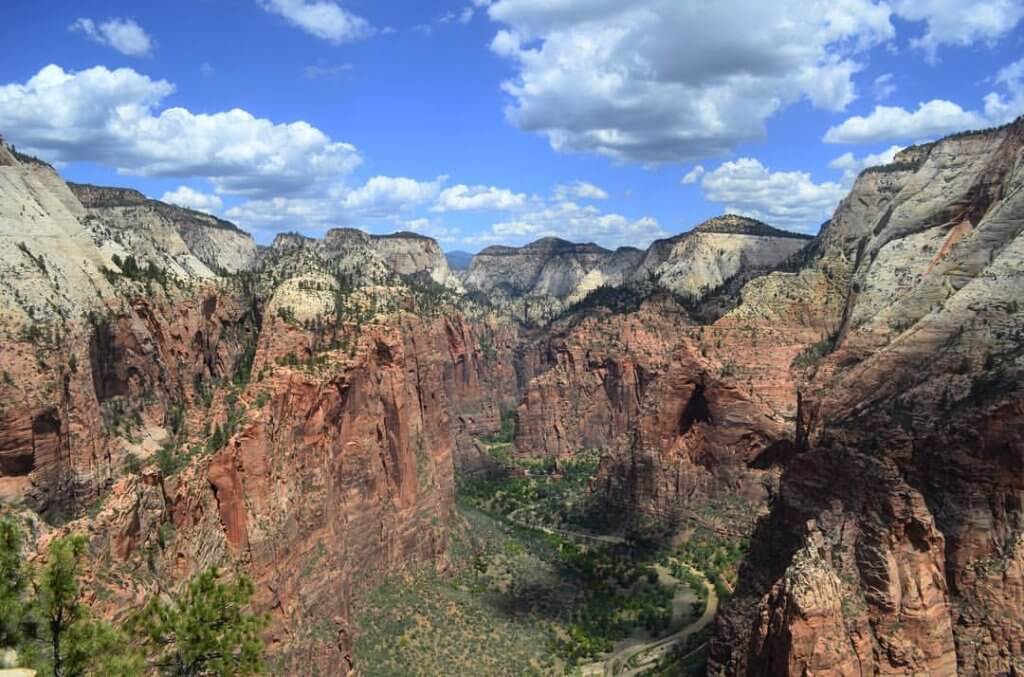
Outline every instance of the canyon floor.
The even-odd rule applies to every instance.
[[[616,675],[705,674],[708,633],[721,596],[730,594],[725,580],[733,575],[744,545],[705,533],[656,531],[651,524],[610,522],[605,514],[595,514],[588,488],[596,476],[599,454],[592,451],[558,464],[508,456],[511,439],[498,435],[481,440],[496,467],[489,478],[458,477],[457,523],[452,535],[453,575],[423,574],[390,579],[358,600],[354,610],[356,652],[366,661],[364,671],[367,676],[461,674],[518,675]]]

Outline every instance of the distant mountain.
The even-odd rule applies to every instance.
[[[444,253],[450,269],[455,271],[468,270],[472,262],[474,255],[468,252],[457,250]]]

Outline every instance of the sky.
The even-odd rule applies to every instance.
[[[438,238],[445,249],[475,251],[492,243],[521,244],[549,235],[610,246],[643,246],[725,212],[749,215],[781,228],[816,234],[864,167],[891,161],[898,149],[958,131],[1001,125],[1024,112],[1024,0],[447,0],[90,0],[6,0],[0,31],[0,134],[20,150],[53,162],[69,181],[134,187],[151,197],[216,214],[240,225],[262,243],[287,230],[318,236],[331,227],[352,226],[376,233],[409,230]]]

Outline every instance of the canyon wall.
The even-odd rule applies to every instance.
[[[1019,311],[1024,248],[1021,155],[1024,127],[1020,121],[1001,129],[958,136],[901,153],[893,165],[866,172],[821,235],[821,257],[812,265],[850,282],[840,325],[832,344],[809,369],[802,393],[794,455],[788,460],[770,516],[759,525],[735,598],[717,622],[710,671],[714,674],[1013,674],[1023,669],[1024,531],[1024,427],[1021,381],[1024,320]]]

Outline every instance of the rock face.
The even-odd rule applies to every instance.
[[[348,228],[336,228],[328,231],[322,240],[295,234],[283,234],[276,237],[272,246],[263,252],[260,268],[265,272],[270,268],[276,282],[302,271],[310,258],[329,263],[329,268],[334,272],[342,274],[347,287],[385,283],[397,276],[421,276],[437,284],[458,289],[458,280],[450,273],[443,253],[435,240],[411,233],[399,233],[383,236],[372,235],[360,230]],[[278,271],[282,263],[287,267]]]
[[[811,237],[776,229],[746,217],[727,215],[707,221],[692,230],[669,239],[656,241],[645,251],[624,247],[613,252],[593,244],[577,244],[551,237],[520,247],[496,246],[488,247],[475,256],[465,279],[466,288],[484,295],[493,303],[526,324],[544,324],[555,318],[599,288],[641,286],[654,282],[667,290],[696,300],[730,283],[737,286],[772,269],[804,248]]]
[[[764,503],[777,478],[769,463],[760,468],[753,467],[761,457],[779,453],[779,447],[786,445],[786,426],[766,413],[737,383],[717,378],[714,363],[700,356],[696,345],[686,341],[671,353],[671,362],[649,390],[634,424],[616,452],[604,459],[597,486],[613,505],[654,516],[663,521],[672,521],[699,511],[739,500],[744,506],[740,514],[729,517],[748,522]]]
[[[426,274],[435,282],[442,285],[455,284],[455,279],[450,272],[447,259],[437,242],[431,238],[407,232],[378,236],[371,236],[373,246],[395,272],[404,275],[413,275],[421,272]]]
[[[436,311],[439,300],[403,283],[401,276],[426,273],[430,285],[447,270],[437,244],[417,237],[373,238],[357,231],[334,231],[323,242],[284,236],[257,261],[248,236],[207,216],[150,201],[135,192],[75,185],[72,192],[46,164],[24,161],[0,146],[0,237],[16,243],[0,249],[3,278],[0,356],[0,501],[37,511],[57,525],[100,502],[99,513],[45,531],[44,538],[71,528],[91,535],[93,581],[105,612],[118,617],[153,592],[154,580],[173,587],[209,564],[247,571],[257,583],[257,608],[271,613],[271,653],[285,672],[345,672],[352,664],[347,610],[353,591],[414,567],[445,567],[457,437],[497,428],[499,407],[515,405],[517,373],[497,362],[515,344],[515,328],[498,321],[478,327]],[[221,274],[257,266],[253,276],[225,277]]]
[[[371,586],[387,577],[425,564],[443,568],[447,549],[447,526],[453,503],[453,445],[445,380],[456,359],[466,359],[457,346],[452,347],[444,320],[426,323],[410,317],[393,328],[369,328],[352,337],[356,349],[350,357],[344,350],[319,354],[332,365],[322,370],[271,368],[260,387],[273,395],[262,409],[249,402],[254,411],[226,448],[208,461],[205,482],[188,484],[174,500],[173,518],[177,532],[173,559],[201,563],[212,518],[226,558],[251,571],[260,588],[259,605],[270,612],[274,621],[273,638],[286,673],[316,669],[327,672],[353,667],[347,612],[354,588]],[[278,321],[269,329],[277,334],[272,342],[261,342],[253,368],[260,371],[288,352],[307,349],[309,336]]]
[[[622,284],[638,263],[642,255],[640,250],[624,247],[613,252],[594,244],[577,244],[549,236],[523,247],[492,246],[485,249],[474,257],[465,281],[468,290],[482,293],[493,304],[506,308],[508,312],[527,324],[547,321],[555,316],[568,305],[585,297],[587,293],[601,286]]]
[[[794,456],[788,461],[771,515],[759,527],[734,600],[716,624],[710,672],[719,674],[1013,674],[1024,669],[1023,493],[1024,447],[1020,341],[1024,334],[1024,320],[1019,311],[1024,250],[1021,155],[1024,144],[1024,121],[1000,129],[958,136],[898,154],[895,164],[865,172],[822,234],[812,271],[845,283],[847,291],[832,350],[805,375]]]
[[[516,412],[515,450],[522,455],[565,457],[584,449],[601,449],[626,432],[637,419],[649,386],[666,370],[673,346],[679,339],[679,332],[689,323],[679,309],[667,304],[651,303],[635,313],[627,315],[598,314],[564,323],[532,349],[538,354],[538,374],[529,380]]]
[[[96,308],[114,295],[101,271],[109,262],[96,248],[88,231],[79,220],[86,212],[52,168],[40,163],[22,164],[0,143],[0,278],[4,287],[0,299],[0,326],[9,328],[30,322],[46,320],[50,321],[69,316],[77,308]]]
[[[70,183],[69,187],[86,209],[85,219],[88,225],[101,232],[100,239],[123,258],[129,254],[158,261],[164,267],[180,265],[192,276],[212,278],[217,271],[233,273],[253,268],[256,256],[256,246],[249,235],[238,229],[234,224],[204,213],[151,200],[134,190]]]
[[[669,239],[653,242],[633,276],[642,278],[652,274],[666,288],[683,295],[698,298],[738,278],[749,279],[772,269],[804,248],[812,237],[776,229],[753,219],[734,215],[725,215],[705,222],[688,232]]]

